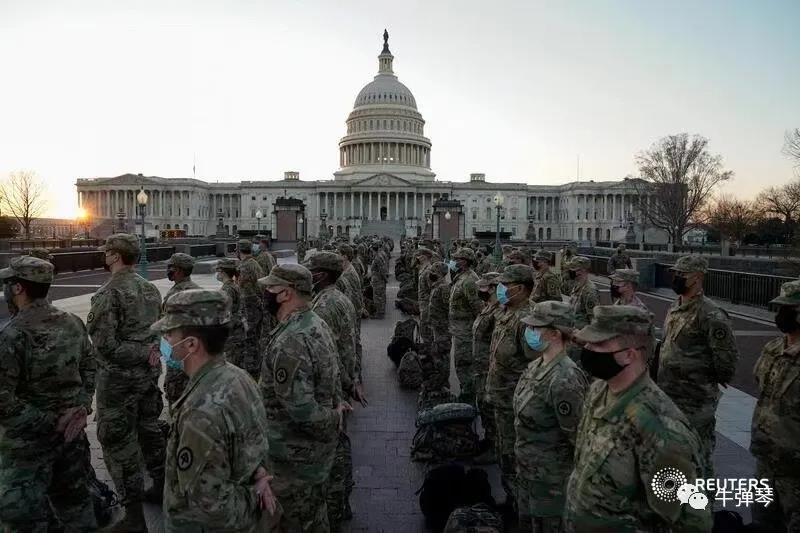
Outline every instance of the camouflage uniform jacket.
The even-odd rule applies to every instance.
[[[727,313],[702,294],[685,302],[679,298],[669,309],[665,322],[658,375],[658,385],[688,417],[697,426],[707,423],[709,418],[713,420],[715,408],[720,395],[718,384],[728,384],[733,377],[738,359],[738,351]]]
[[[365,279],[367,271],[363,258],[360,256],[356,256],[352,262],[352,264],[362,281],[363,286],[363,280]]]
[[[474,269],[475,273],[479,276],[492,271],[492,266],[490,262],[487,258],[485,258],[479,262]]]
[[[595,285],[591,280],[587,279],[582,283],[576,282],[572,290],[570,298],[570,303],[574,320],[574,328],[581,329],[590,323],[594,308],[599,302],[599,294]]]
[[[678,469],[691,484],[706,469],[698,436],[680,411],[645,373],[626,390],[615,396],[610,394],[606,381],[597,380],[590,386],[577,434],[574,467],[568,482],[564,519],[567,531],[651,532],[656,531],[711,532],[711,510],[694,510],[690,505],[681,505],[679,501],[667,502],[654,494],[651,483],[655,475],[664,468]]]
[[[59,414],[68,408],[82,406],[90,413],[94,391],[96,364],[92,345],[82,321],[76,316],[58,309],[41,299],[22,309],[0,329],[0,456],[11,451],[16,456],[27,451],[34,454],[40,454],[43,446],[49,448],[63,443],[63,438],[54,430]]]
[[[162,306],[162,313],[163,309],[170,297],[177,293],[186,290],[197,289],[201,288],[189,277],[173,284],[168,291],[164,298]]]
[[[356,312],[347,296],[333,285],[320,290],[314,297],[311,308],[329,327],[338,353],[337,362],[342,389],[348,396],[352,395],[354,386],[358,376],[356,365]],[[336,401],[341,400],[341,395]]]
[[[607,265],[608,274],[612,274],[615,270],[619,269],[632,268],[632,263],[630,257],[626,254],[614,253],[609,259]]]
[[[257,286],[257,280],[266,275],[261,267],[254,258],[250,257],[240,262],[238,282],[240,287],[241,297],[241,311],[243,326],[246,333],[251,334],[259,334],[259,330],[263,317],[262,300],[260,291]]]
[[[261,513],[251,478],[260,465],[266,467],[268,462],[267,421],[262,399],[258,387],[246,372],[228,363],[220,356],[205,364],[190,380],[183,394],[173,407],[173,419],[167,450],[164,508],[167,532],[193,532],[206,530],[236,532],[256,532]]]
[[[478,315],[473,323],[472,329],[473,337],[473,359],[479,372],[484,374],[488,372],[490,344],[497,317],[500,311],[499,303],[495,302],[490,304],[487,303]]]
[[[512,309],[501,306],[501,310],[496,317],[495,327],[492,336],[490,345],[489,366],[486,387],[486,392],[495,398],[494,403],[501,403],[510,407],[512,403],[514,392],[520,377],[532,360],[541,355],[531,350],[524,339],[525,324],[520,319],[530,313],[530,306],[526,303],[516,309]]]
[[[269,274],[272,268],[277,264],[277,260],[273,254],[267,250],[261,250],[256,257],[256,261],[262,269],[265,275]]]
[[[800,449],[798,443],[800,432],[800,358],[800,343],[787,347],[785,338],[782,336],[767,343],[755,366],[754,373],[760,394],[753,414],[752,425],[751,451],[756,458],[772,467],[772,470],[794,478],[800,477]]]
[[[350,300],[359,318],[363,307],[363,291],[360,277],[351,262],[345,269],[339,278],[336,283],[336,287],[344,293]]]
[[[240,288],[231,280],[227,280],[222,285],[220,290],[228,296],[231,302],[231,312],[230,333],[226,345],[244,341],[244,330],[242,325],[240,308],[241,304],[241,297]]]
[[[624,302],[621,298],[614,301],[612,305],[627,305],[634,306],[649,312],[649,310],[645,304],[641,300],[638,296],[634,294],[630,302]]]
[[[585,375],[569,357],[565,349],[552,360],[546,363],[541,357],[531,363],[520,378],[514,394],[515,431],[516,435],[515,450],[517,473],[519,477],[528,481],[533,488],[531,496],[535,501],[536,516],[561,516],[564,507],[566,483],[572,470],[576,433],[588,384]]]
[[[451,324],[451,333],[457,334],[470,331],[474,321],[483,307],[483,303],[478,294],[478,289],[476,283],[479,279],[477,275],[471,270],[467,270],[458,274],[453,282],[450,290],[449,307],[449,317]]]
[[[441,278],[431,288],[429,303],[429,319],[433,340],[449,340],[451,335],[449,329],[449,308],[450,288],[445,279]]]
[[[537,303],[547,301],[562,301],[561,290],[561,281],[558,275],[550,269],[544,271],[540,270],[535,273],[534,278],[535,285],[531,294],[530,299],[532,303]]]
[[[387,263],[384,256],[380,253],[376,253],[370,267],[370,273],[372,278],[379,278],[385,282],[388,278],[388,268]]]
[[[160,373],[160,366],[152,367],[148,363],[150,347],[157,342],[158,335],[148,328],[159,318],[161,307],[161,298],[159,290],[152,284],[129,269],[116,272],[91,298],[91,309],[87,317],[87,329],[95,347],[99,367],[115,373],[143,377]]]
[[[268,472],[312,484],[319,484],[327,481],[333,462],[337,442],[339,418],[335,402],[341,388],[337,362],[338,357],[332,334],[326,323],[309,308],[294,311],[273,329],[269,346],[264,353],[260,385],[268,420],[269,460]]]

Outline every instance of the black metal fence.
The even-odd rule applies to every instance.
[[[61,272],[99,269],[103,268],[104,258],[104,253],[96,250],[90,251],[79,251],[57,252],[52,254],[54,259],[55,267],[57,272]],[[175,246],[147,246],[147,258],[148,262],[153,262],[166,261],[175,251]],[[207,244],[205,245],[194,245],[190,247],[190,252],[193,257],[197,257],[212,256],[216,255],[216,244]]]
[[[784,258],[793,256],[794,249],[778,245],[772,246],[730,246],[729,256],[746,257]],[[683,244],[674,246],[674,253],[686,254],[721,255],[722,251],[719,245]],[[662,252],[668,252],[669,245],[665,244],[637,243],[625,243],[627,250],[632,250]],[[605,241],[596,241],[595,246],[601,248],[608,248],[613,249],[621,243]]]

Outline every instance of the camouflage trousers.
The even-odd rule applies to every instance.
[[[515,417],[512,405],[512,399],[507,397],[501,397],[497,395],[489,395],[489,400],[494,408],[497,436],[495,446],[501,473],[501,482],[506,494],[512,501],[516,502],[516,489],[515,432],[514,421]]]
[[[0,531],[51,532],[51,522],[59,521],[67,532],[88,532],[97,530],[93,506],[87,483],[89,465],[86,460],[89,445],[85,433],[70,443],[64,443],[62,438],[48,438],[46,442],[28,441],[24,449],[4,448],[0,469]]]
[[[559,533],[563,530],[561,518],[565,502],[566,479],[560,488],[549,486],[541,482],[533,482],[517,476],[516,480],[518,520],[519,529],[520,533]],[[542,494],[553,493],[554,497],[542,498]]]
[[[488,399],[485,390],[485,385],[488,372],[484,371],[477,374],[475,379],[477,400],[477,405],[481,420],[481,424],[484,431],[484,439],[494,446],[496,442],[497,431],[495,419],[494,408]]]
[[[476,394],[475,371],[473,360],[473,343],[471,327],[472,323],[467,323],[451,321],[450,328],[452,335],[453,356],[455,365],[456,374],[460,384],[460,390],[459,401],[476,406]]]
[[[377,317],[384,317],[386,310],[386,280],[379,276],[372,276],[371,280],[371,284],[373,291],[373,295],[374,315]]]
[[[349,519],[351,515],[349,500],[354,484],[353,477],[353,467],[351,442],[346,433],[343,431],[339,433],[333,466],[331,470],[326,496],[328,520],[332,531],[337,531],[341,522]]]
[[[158,386],[156,375],[124,376],[105,370],[98,370],[96,383],[97,433],[103,452],[105,461],[118,493],[129,502],[141,501],[143,491],[143,469],[139,455],[143,457],[146,468],[153,479],[163,479],[166,454],[165,439],[158,422],[163,406],[162,393]]]
[[[760,504],[755,504],[752,511],[753,523],[760,527],[759,531],[785,531],[789,533],[800,533],[800,479],[795,475],[787,475],[781,474],[779,468],[774,468],[761,460],[757,459],[755,477],[760,479],[767,478],[773,490],[774,500],[767,506]],[[793,465],[795,472],[797,467]]]
[[[277,475],[271,483],[271,487],[276,498],[282,507],[283,511],[278,528],[272,533],[328,533],[330,529],[326,501],[327,483],[309,484]]]
[[[423,388],[427,391],[438,391],[448,388],[450,372],[450,360],[451,342],[450,338],[444,337],[431,342],[428,353],[424,355],[420,354],[420,365],[423,371]]]
[[[181,370],[167,367],[164,385],[164,391],[169,405],[172,406],[181,396],[189,380],[188,375]]]
[[[428,344],[431,342],[432,337],[432,333],[430,325],[430,319],[429,310],[427,306],[420,305],[419,326],[419,334],[421,339],[423,343]]]

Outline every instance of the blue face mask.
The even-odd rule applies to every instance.
[[[536,351],[545,351],[549,345],[549,342],[541,338],[541,333],[529,327],[525,329],[524,337],[526,342],[530,348]]]
[[[448,263],[448,268],[452,271],[457,271],[457,264],[455,260],[450,260]]]
[[[183,371],[184,369],[184,360],[177,360],[172,357],[173,353],[173,347],[182,343],[190,337],[188,337],[180,341],[174,345],[170,345],[166,338],[161,337],[159,349],[161,354],[161,360],[165,363],[167,367]]]
[[[253,244],[252,247],[252,254],[256,254],[259,250],[260,249],[260,245],[258,244]]]
[[[503,283],[498,283],[496,290],[496,294],[498,302],[502,305],[506,305],[509,301],[509,298],[507,294],[507,288]]]

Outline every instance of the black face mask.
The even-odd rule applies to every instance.
[[[583,347],[581,355],[581,363],[584,369],[592,376],[602,380],[609,380],[618,374],[626,367],[618,364],[614,358],[614,354],[624,350],[616,352],[596,352]]]
[[[536,261],[535,260],[532,264],[532,266],[536,271],[540,270],[541,266],[540,262]]]
[[[278,310],[280,309],[281,305],[277,300],[278,294],[272,292],[268,290],[265,290],[264,295],[264,300],[265,310],[273,316],[277,315]]]
[[[792,333],[800,329],[800,325],[797,320],[797,308],[789,306],[781,306],[778,311],[775,317],[775,325],[780,331],[787,334]]]
[[[312,276],[313,290],[316,293],[320,291],[324,287],[319,284],[324,281],[325,276],[325,272],[312,272]]]
[[[682,276],[674,275],[671,285],[673,290],[676,294],[681,295],[685,293],[687,289],[687,279]]]
[[[611,286],[610,284],[610,294],[613,300],[614,299],[618,299],[621,297],[620,288],[617,286],[612,284]]]
[[[577,278],[577,271],[570,270],[569,272],[568,270],[568,275],[569,279],[574,280]]]
[[[12,283],[6,283],[3,287],[3,292],[7,307],[11,316],[15,315],[19,310],[17,306],[13,302],[13,293],[11,289]]]
[[[172,269],[168,269],[167,272],[167,277],[169,281],[174,281],[175,273],[176,272]]]
[[[481,300],[485,302],[489,301],[491,295],[489,292],[483,291],[478,291],[478,295]]]

